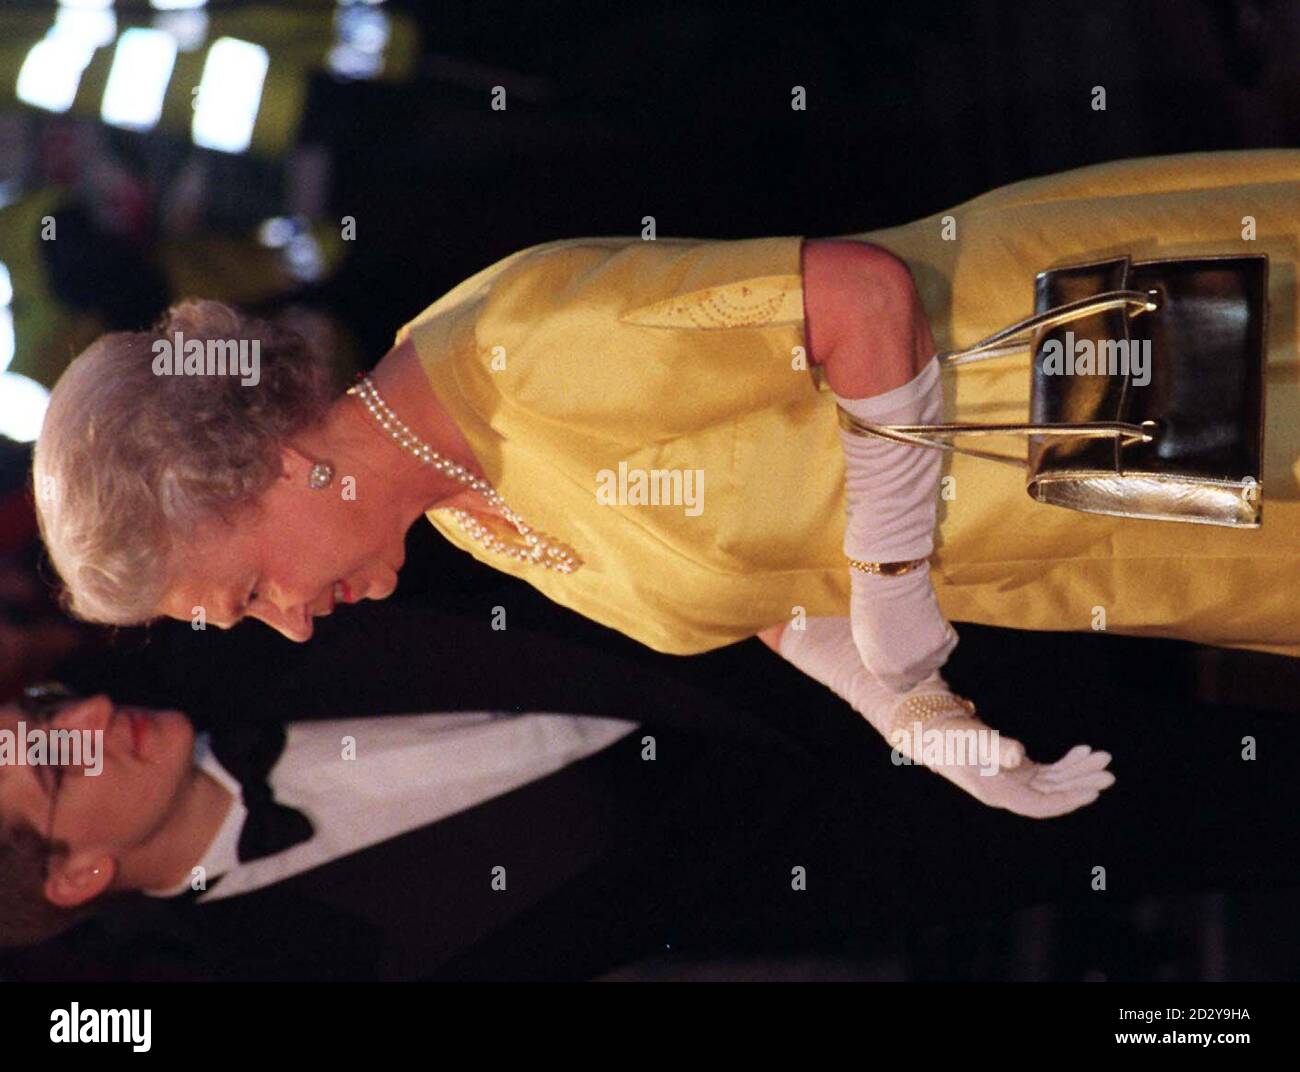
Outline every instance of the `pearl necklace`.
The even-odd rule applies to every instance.
[[[490,506],[497,508],[522,536],[525,544],[507,542],[493,533],[464,509],[448,508],[453,517],[471,536],[490,550],[524,562],[534,563],[561,573],[573,573],[584,561],[568,546],[533,528],[507,506],[500,494],[485,480],[474,476],[464,467],[439,453],[420,440],[383,400],[369,375],[364,375],[346,392],[357,397],[392,440],[423,463],[432,466],[436,471],[452,477],[483,496]]]

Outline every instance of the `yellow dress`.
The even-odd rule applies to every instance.
[[[799,611],[815,616],[848,615],[850,583],[843,552],[844,472],[833,398],[817,389],[807,369],[799,236],[728,240],[608,238],[567,239],[521,250],[462,282],[398,332],[398,343],[411,336],[433,388],[469,441],[488,479],[526,522],[573,547],[585,564],[567,575],[486,550],[440,509],[428,515],[442,535],[480,560],[526,580],[554,600],[665,653],[698,653],[743,639]],[[1113,633],[1181,638],[1207,644],[1300,656],[1300,401],[1297,396],[1297,260],[1300,253],[1300,150],[1262,150],[1119,161],[1016,183],[906,226],[846,236],[879,244],[910,265],[941,351],[966,345],[1032,312],[1034,275],[1044,268],[1128,253],[1136,259],[1205,254],[1268,253],[1270,301],[1262,528],[1250,530],[1094,516],[1034,502],[1025,491],[1023,472],[975,458],[944,454],[952,497],[941,501],[932,576],[941,607],[949,620],[1031,630],[1090,630],[1101,624]],[[945,421],[1028,420],[1028,357],[1012,357],[944,371]],[[658,504],[636,499],[659,471],[680,474]]]

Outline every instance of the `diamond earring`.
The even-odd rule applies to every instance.
[[[321,461],[314,464],[309,472],[307,481],[310,488],[318,490],[328,487],[332,483],[334,476],[334,468],[330,463]]]

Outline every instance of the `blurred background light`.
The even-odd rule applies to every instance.
[[[116,35],[116,18],[106,2],[83,1],[78,3],[64,3],[57,11],[54,23],[44,38],[30,49],[19,71],[16,91],[19,99],[30,105],[57,112],[67,111],[74,102],[82,75],[97,48],[111,43]]]
[[[279,248],[285,246],[294,236],[299,231],[293,220],[286,217],[271,217],[262,222],[258,229],[258,239],[261,244],[273,248]]]
[[[101,107],[101,118],[112,125],[146,132],[156,125],[162,113],[163,101],[173,70],[177,53],[177,42],[169,33],[156,29],[133,27],[123,31],[117,43]]]
[[[302,282],[315,282],[324,276],[326,268],[326,258],[319,242],[311,230],[310,221],[301,217],[278,216],[266,219],[259,225],[257,233],[258,240],[263,246],[282,250],[286,265],[295,278]]]
[[[178,11],[163,11],[154,15],[152,22],[155,27],[170,34],[176,41],[179,51],[184,52],[194,51],[202,46],[207,36],[209,21],[207,13],[200,10],[180,10]]]
[[[5,372],[0,374],[0,433],[17,442],[24,443],[33,442],[37,439],[49,401],[49,391],[39,383],[23,375]]]
[[[61,7],[56,14],[54,24],[48,36],[57,36],[84,40],[97,48],[112,43],[117,32],[117,20],[112,10],[106,7],[100,8],[77,8]]]
[[[0,434],[18,442],[32,442],[37,438],[49,400],[49,393],[47,389],[28,377],[6,371],[15,356],[16,342],[12,309],[13,292],[11,276],[7,265],[0,261]]]
[[[302,282],[315,282],[324,275],[325,264],[321,249],[314,236],[308,232],[295,236],[288,244],[285,251],[289,269]]]
[[[361,5],[353,4],[336,10],[334,24],[337,43],[330,49],[327,62],[332,73],[344,79],[368,79],[377,77],[383,70],[383,51],[391,35],[391,28],[387,14]]]
[[[233,153],[243,152],[250,146],[261,99],[264,81],[269,64],[267,49],[250,42],[223,36],[212,44],[206,57],[199,87],[192,126],[192,139],[197,146]]]
[[[95,45],[82,38],[51,31],[49,35],[31,47],[19,71],[16,90],[18,98],[29,105],[56,112],[68,111],[75,99],[81,77],[95,50]]]
[[[7,265],[0,261],[0,374],[4,374],[12,362],[16,352],[16,340],[11,305],[13,294],[11,277]]]
[[[12,362],[16,352],[16,339],[11,307],[0,308],[0,372],[4,372]]]

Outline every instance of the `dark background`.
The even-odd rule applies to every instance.
[[[421,35],[420,60],[409,78],[381,84],[312,73],[298,140],[325,148],[331,178],[323,219],[354,215],[359,233],[337,272],[289,296],[343,322],[367,364],[384,355],[397,328],[461,279],[518,248],[564,236],[636,234],[651,214],[661,236],[836,235],[898,224],[944,209],[1007,182],[1103,161],[1200,150],[1295,146],[1300,135],[1300,4],[1171,1],[1142,3],[833,5],[409,3],[386,6],[410,14]],[[894,888],[878,901],[845,906],[845,937],[821,944],[778,934],[667,955],[616,971],[611,978],[1292,979],[1300,977],[1300,854],[1295,837],[1298,673],[1295,660],[1106,635],[1034,634],[957,624],[962,640],[946,672],[956,691],[976,697],[990,723],[1026,741],[1032,756],[1052,759],[1079,740],[1113,751],[1118,782],[1096,805],[1068,818],[1040,824],[977,806],[929,774],[895,778],[851,711],[752,641],[697,658],[666,660],[544,601],[528,587],[470,561],[421,528],[393,603],[322,621],[308,652],[251,623],[229,634],[196,634],[177,624],[94,637],[60,668],[66,676],[109,685],[118,699],[156,699],[222,718],[249,704],[284,703],[286,719],[342,712],[349,687],[313,676],[314,659],[353,664],[352,688],[364,696],[367,645],[383,642],[386,615],[430,599],[469,629],[485,628],[491,606],[507,605],[512,626],[554,631],[700,684],[831,752],[838,740],[861,770],[840,764],[820,822],[821,853],[875,853]],[[254,218],[287,194],[274,162],[247,162],[266,182],[223,192],[225,216]],[[152,175],[167,154],[157,135],[121,138]],[[144,323],[159,311],[143,291],[112,314]],[[936,860],[964,877],[959,900],[933,879]],[[453,629],[429,657],[456,658],[458,636]],[[488,108],[490,86],[509,90],[506,112]],[[1090,890],[1091,868],[1107,867],[1108,893]],[[790,110],[794,85],[807,88],[807,111]],[[1245,735],[1260,743],[1254,763],[1239,758]],[[1096,85],[1108,94],[1104,113],[1089,106]]]
[[[638,233],[642,216],[654,215],[661,235],[744,237],[769,234],[836,235],[905,223],[1012,181],[1113,159],[1201,150],[1294,145],[1300,132],[1300,80],[1297,76],[1300,8],[1290,3],[1169,2],[1026,4],[1004,2],[835,5],[638,3],[523,6],[506,3],[413,5],[437,50],[543,80],[539,101],[512,99],[506,113],[487,111],[479,88],[433,84],[413,99],[408,87],[319,83],[319,128],[338,148],[337,204],[384,241],[363,242],[340,282],[336,308],[347,309],[374,348],[392,344],[389,332],[448,285],[522,246],[563,236]],[[807,111],[790,109],[791,86],[807,88]],[[1107,111],[1090,110],[1092,86],[1106,87]],[[484,75],[485,83],[511,85],[511,77]]]

